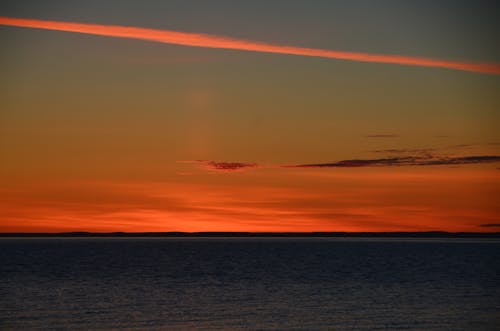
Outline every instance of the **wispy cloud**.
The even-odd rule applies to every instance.
[[[396,149],[398,148],[394,148],[392,149],[388,149],[372,150],[369,152],[382,154],[399,155],[412,155],[432,157],[431,153],[437,149],[433,148],[402,148]]]
[[[319,57],[364,62],[385,63],[414,66],[433,67],[500,75],[500,63],[486,63],[464,62],[408,56],[364,53],[286,46],[205,34],[179,32],[175,31],[123,26],[94,24],[56,21],[5,17],[0,17],[0,25],[72,32],[113,37],[145,40],[162,43],[198,47],[228,49],[259,52]]]
[[[180,163],[193,163],[197,164],[204,169],[214,171],[219,171],[232,172],[244,170],[250,168],[256,168],[261,166],[256,163],[232,162],[222,162],[207,160],[195,160],[193,161],[177,161]]]
[[[500,162],[500,156],[468,156],[466,157],[444,157],[436,159],[432,159],[424,161],[416,165],[447,165],[474,164],[485,163]]]
[[[183,163],[193,163],[197,164],[204,169],[214,171],[218,171],[231,172],[256,168],[347,168],[370,167],[414,166],[460,165],[477,164],[500,162],[500,156],[490,155],[453,157],[451,156],[436,156],[429,154],[425,155],[424,154],[412,156],[402,156],[371,159],[350,159],[333,162],[319,163],[296,164],[282,165],[272,165],[266,166],[256,163],[230,162],[222,162],[206,160],[184,161],[177,161]]]
[[[400,156],[402,155],[409,156],[407,155],[432,157],[436,158],[437,153],[448,154],[463,154],[467,151],[474,149],[482,149],[487,148],[493,146],[497,146],[498,144],[489,142],[491,143],[475,143],[459,144],[449,145],[437,147],[415,148],[394,148],[371,150],[369,152],[381,154],[392,155],[396,155]]]
[[[480,227],[499,227],[500,229],[500,223],[489,223],[485,224],[480,224]]]
[[[422,166],[445,165],[453,165],[476,164],[485,163],[500,162],[500,156],[478,156],[456,157],[436,157],[430,156],[426,157],[418,156],[410,156],[406,157],[397,157],[373,159],[359,159],[345,160],[329,163],[317,163],[293,165],[285,165],[282,167],[293,168],[332,168],[355,167],[371,167],[404,166]]]
[[[285,165],[282,167],[291,168],[331,168],[336,167],[340,168],[345,167],[363,167],[382,166],[405,165],[410,165],[416,162],[417,158],[413,157],[396,157],[392,158],[368,159],[359,159],[343,160],[335,162],[323,163],[300,164],[294,165]]]

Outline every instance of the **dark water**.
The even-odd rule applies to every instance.
[[[500,242],[492,240],[422,240],[294,238],[144,239],[0,239],[0,329],[149,329],[184,330],[198,329],[323,330],[500,330]]]

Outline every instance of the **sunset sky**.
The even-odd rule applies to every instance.
[[[268,0],[264,1],[204,0],[113,0],[101,1],[1,0],[0,11],[0,232],[129,231],[466,231],[481,232],[500,231],[500,18],[500,6],[494,1],[386,1]]]

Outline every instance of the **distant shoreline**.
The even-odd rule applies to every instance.
[[[104,233],[96,232],[72,232],[50,233],[0,233],[0,238],[13,237],[132,237],[156,237],[160,238],[165,237],[257,237],[331,237],[348,238],[352,237],[373,238],[500,238],[500,232],[452,232],[437,231],[433,232],[191,232],[108,232]]]

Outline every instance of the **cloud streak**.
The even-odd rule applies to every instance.
[[[196,160],[194,161],[177,161],[180,163],[193,163],[197,164],[202,168],[207,170],[216,171],[229,172],[233,172],[245,170],[251,168],[256,168],[261,166],[256,163],[232,162],[220,162],[208,160]]]
[[[430,157],[432,156],[431,152],[438,150],[435,148],[418,148],[408,149],[402,148],[398,149],[394,148],[392,149],[370,150],[372,151],[369,152],[381,154],[379,153],[388,154],[405,154],[422,155]]]
[[[300,164],[298,165],[288,165],[282,166],[288,168],[335,168],[358,167],[377,167],[400,166],[422,166],[445,165],[454,165],[477,164],[485,163],[500,162],[500,156],[478,156],[456,157],[436,157],[430,156],[426,157],[416,156],[409,156],[405,157],[397,157],[373,159],[358,159],[346,160],[330,163]]]
[[[372,159],[352,159],[326,163],[295,164],[287,165],[271,165],[267,166],[256,163],[230,162],[218,162],[209,160],[177,161],[181,163],[194,163],[200,165],[201,168],[212,171],[232,172],[257,168],[349,168],[372,167],[416,166],[460,165],[477,164],[491,163],[500,162],[500,156],[491,155],[475,156],[454,157],[446,156],[434,156],[429,154],[422,156],[401,156]]]
[[[339,51],[279,45],[198,33],[188,33],[175,31],[123,26],[68,22],[6,17],[0,16],[0,25],[61,31],[122,38],[137,39],[169,44],[198,47],[225,49],[294,55],[346,60],[362,62],[385,63],[413,66],[432,67],[499,75],[500,63],[480,63],[453,61],[440,59],[394,55]]]

